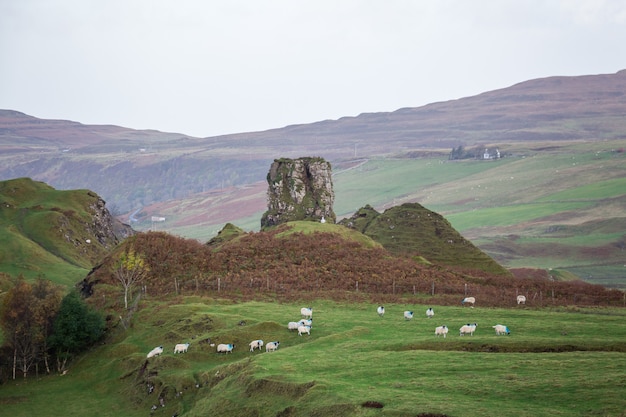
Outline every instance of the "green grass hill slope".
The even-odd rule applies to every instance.
[[[366,206],[357,211],[352,217],[343,220],[339,223],[357,230],[383,245],[386,249],[395,254],[409,256],[419,256],[429,261],[455,268],[473,269],[480,270],[493,274],[510,274],[505,268],[501,266],[457,232],[446,219],[439,214],[427,209],[416,203],[406,203],[401,205],[387,209],[383,213],[379,213],[370,206]]]
[[[20,274],[31,279],[40,276],[66,286],[71,286],[84,277],[87,272],[102,258],[125,238],[134,233],[130,227],[122,224],[111,216],[106,209],[104,201],[96,194],[88,190],[59,191],[46,184],[26,178],[18,179],[0,182],[0,271],[15,276]]]
[[[25,417],[44,415],[73,417],[94,416],[219,416],[368,417],[463,416],[469,413],[489,417],[512,415],[524,417],[573,416],[621,416],[626,405],[623,389],[623,376],[626,371],[626,328],[623,309],[574,308],[538,309],[527,306],[502,308],[464,308],[459,305],[434,307],[435,317],[428,320],[424,313],[429,305],[412,299],[387,304],[384,317],[377,316],[375,302],[335,302],[323,300],[304,302],[246,301],[209,297],[191,296],[141,300],[128,329],[116,326],[105,341],[71,364],[66,374],[6,382],[0,387],[0,404],[4,416]],[[287,322],[300,320],[300,306],[313,307],[313,326],[309,335],[287,330]],[[249,342],[259,340],[281,342],[276,352],[250,351]],[[469,322],[479,323],[474,336],[459,336],[460,325]],[[509,326],[511,335],[496,336],[491,326],[499,323]],[[217,353],[216,348],[221,342],[235,345],[232,354]],[[434,328],[445,323],[450,330],[446,338],[434,336]],[[147,354],[156,346],[163,346],[163,355],[147,359]],[[190,343],[187,353],[173,353],[177,343]],[[403,319],[404,310],[416,311],[413,320]]]

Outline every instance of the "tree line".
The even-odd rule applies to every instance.
[[[8,374],[0,376],[0,381],[8,378],[15,379],[20,375],[25,378],[34,372],[38,376],[40,372],[51,373],[54,368],[59,372],[64,372],[69,359],[92,345],[104,335],[105,321],[101,314],[87,304],[76,291],[66,292],[65,288],[57,285],[42,277],[37,278],[33,283],[27,282],[21,275],[12,280],[10,289],[2,296],[0,312],[0,325],[3,335],[3,344],[0,351],[0,372]]]

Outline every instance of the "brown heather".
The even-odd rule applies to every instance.
[[[93,295],[109,293],[115,300],[121,290],[113,273],[112,265],[126,245],[132,245],[137,253],[145,258],[150,271],[142,286],[141,292],[150,297],[161,297],[171,295],[196,295],[245,300],[257,299],[302,300],[322,298],[340,301],[364,301],[388,302],[399,301],[436,305],[458,305],[465,295],[476,296],[478,306],[502,307],[515,305],[516,294],[524,294],[527,298],[527,306],[558,306],[571,305],[624,306],[624,292],[578,281],[553,281],[545,271],[517,269],[509,276],[487,274],[483,271],[454,268],[442,265],[426,265],[408,257],[396,256],[381,248],[368,248],[335,234],[317,232],[310,234],[297,233],[279,237],[278,230],[246,233],[216,248],[204,245],[195,240],[181,238],[161,232],[141,233],[128,239],[81,283],[84,293],[89,289]],[[107,297],[93,297],[93,302]]]

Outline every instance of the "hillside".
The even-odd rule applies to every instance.
[[[366,207],[367,215],[354,217],[357,224],[391,249],[351,227],[314,221],[289,222],[258,232],[246,232],[230,223],[207,244],[162,232],[137,233],[125,239],[103,243],[105,255],[77,286],[90,305],[106,318],[107,335],[84,353],[73,358],[61,374],[44,375],[43,364],[17,381],[9,378],[13,349],[5,344],[0,351],[0,403],[10,415],[155,415],[348,416],[379,415],[381,407],[391,416],[461,415],[476,399],[463,393],[500,385],[498,393],[486,392],[480,397],[481,415],[494,416],[514,409],[546,388],[538,381],[550,380],[550,396],[534,401],[529,410],[535,416],[553,415],[578,406],[612,413],[625,405],[618,388],[624,361],[623,292],[581,282],[555,281],[544,275],[487,273],[494,263],[461,238],[442,217],[416,204],[407,204],[378,213]],[[63,211],[71,228],[60,234],[31,229],[31,234],[48,237],[48,250],[56,254],[65,248],[67,235],[77,236],[85,225],[70,218],[97,195],[82,190],[59,192],[43,184],[22,179],[2,183],[3,218],[20,230],[27,224],[11,214],[19,212],[24,220],[44,211]],[[127,309],[118,275],[121,257],[130,254],[141,261],[142,279],[130,287],[131,302]],[[287,329],[286,322],[299,319],[299,306],[313,306],[314,326],[303,336]],[[428,388],[416,404],[413,389],[435,382],[450,391],[444,402]],[[249,342],[261,339],[280,342],[277,352],[249,350]],[[473,336],[455,336],[457,323],[480,321],[480,328]],[[494,336],[491,326],[500,321],[512,327],[514,336]],[[451,329],[447,339],[433,336],[433,327],[448,322]],[[476,309],[462,306],[459,301],[468,293],[477,297]],[[582,399],[571,390],[580,384],[595,400]],[[434,305],[436,322],[418,313]],[[234,353],[217,353],[216,345],[231,344]],[[189,343],[186,353],[174,353],[174,344]],[[164,347],[161,356],[145,357],[156,346]],[[402,319],[403,311],[416,311],[415,320]],[[501,406],[501,396],[508,396],[516,405]],[[381,318],[374,309],[383,302],[387,309]],[[527,295],[527,303],[516,305],[517,294]],[[518,368],[513,379],[510,367],[502,367],[501,360]],[[459,378],[470,363],[472,378]],[[573,386],[571,374],[586,369]],[[392,244],[395,235],[402,238],[401,246]],[[459,261],[454,267],[445,265],[454,257]],[[415,363],[421,363],[419,377],[415,377]],[[416,244],[435,246],[428,252]],[[58,228],[52,216],[46,222]],[[61,403],[49,398],[68,397]],[[58,359],[64,352],[49,352]],[[607,336],[606,324],[614,330]],[[495,353],[499,361],[489,360]]]
[[[43,120],[11,110],[0,110],[0,179],[30,177],[61,189],[87,188],[95,191],[121,212],[130,212],[157,202],[187,197],[191,194],[245,185],[261,180],[275,157],[321,156],[335,165],[347,159],[397,155],[412,151],[443,154],[460,145],[471,147],[515,142],[529,144],[540,141],[599,141],[624,138],[626,105],[626,70],[614,74],[547,78],[527,81],[505,88],[466,98],[388,112],[372,113],[303,125],[297,125],[260,132],[241,133],[209,138],[195,138],[180,134],[145,130],[139,131],[113,126],[91,126],[69,121]]]
[[[429,261],[450,267],[480,270],[495,275],[499,274],[508,275],[508,271],[501,266],[457,232],[446,219],[439,214],[427,209],[416,203],[406,203],[387,209],[381,214],[369,206],[361,208],[352,217],[342,220],[340,224],[359,231],[382,245],[393,254],[404,256],[418,256]]]
[[[124,239],[134,233],[130,227],[121,223],[110,215],[103,200],[96,194],[88,190],[56,190],[46,184],[25,178],[6,181],[0,181],[0,263],[0,271],[15,276],[22,274],[25,278],[45,277],[63,285],[70,286],[77,282],[95,265]]]
[[[586,280],[624,289],[622,249],[625,237],[618,225],[624,223],[624,188],[620,182],[626,175],[623,161],[625,154],[626,70],[613,74],[536,79],[471,97],[410,108],[257,132],[241,133],[211,138],[194,138],[180,134],[135,130],[112,126],[89,126],[70,121],[42,120],[13,111],[0,111],[0,180],[27,176],[61,189],[92,189],[107,201],[107,207],[138,230],[161,230],[207,242],[228,222],[247,230],[258,230],[260,217],[267,208],[265,177],[273,159],[283,157],[321,156],[332,163],[336,196],[335,209],[338,219],[350,217],[361,207],[369,205],[380,211],[408,202],[415,202],[444,216],[465,238],[504,266],[512,268],[539,267],[571,271]],[[500,149],[503,159],[449,161],[450,150],[460,147],[479,158],[486,149]],[[151,222],[153,216],[165,218],[164,222]]]
[[[520,292],[532,297],[534,305],[623,305],[623,292],[581,282],[556,282],[545,276],[512,274],[504,270],[483,254],[480,260],[480,251],[457,242],[458,249],[441,247],[441,251],[427,253],[437,259],[414,256],[414,253],[394,254],[372,239],[353,229],[338,225],[306,221],[286,223],[260,232],[242,232],[227,226],[229,238],[205,244],[160,232],[140,233],[126,240],[103,260],[79,285],[81,292],[101,308],[120,309],[120,288],[116,266],[123,253],[134,253],[144,260],[146,273],[137,296],[145,295],[151,297],[203,295],[250,300],[276,299],[289,301],[319,299],[396,301],[407,296],[418,296],[422,301],[440,305],[456,305],[467,294],[478,296],[482,306],[508,306]],[[396,230],[406,238],[421,225],[414,221],[412,228],[400,222]],[[455,233],[444,224],[439,227],[443,236],[451,236]],[[431,235],[429,241],[434,242],[440,238]],[[415,212],[403,207],[401,213]],[[453,253],[459,263],[451,262]],[[388,220],[392,214],[380,215]]]

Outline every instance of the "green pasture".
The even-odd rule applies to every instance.
[[[493,416],[623,416],[626,409],[626,310],[597,308],[536,309],[530,304],[503,309],[481,308],[479,297],[475,308],[456,306],[434,306],[435,318],[425,317],[427,305],[415,304],[413,297],[404,303],[388,304],[384,318],[376,315],[376,304],[367,302],[348,304],[317,300],[299,303],[261,302],[237,302],[191,297],[142,303],[128,331],[117,325],[108,340],[71,364],[68,374],[9,381],[0,387],[1,413],[14,416],[53,415],[147,416],[204,416],[208,415],[249,416],[413,416],[423,413]],[[301,306],[313,307],[313,328],[310,336],[287,331],[287,322],[299,320]],[[249,352],[248,342],[255,339],[278,340],[281,344],[277,352]],[[207,341],[214,343],[235,343],[233,354],[217,354]],[[470,322],[479,324],[474,336],[458,336],[460,325]],[[446,339],[434,336],[434,328],[445,323],[451,329]],[[175,343],[191,342],[188,354],[172,354]],[[491,325],[507,324],[512,334],[497,337]],[[163,344],[164,355],[146,361],[146,352]],[[150,412],[160,395],[165,398],[165,406]],[[409,322],[402,317],[406,309],[416,314]],[[148,393],[148,382],[156,387],[153,393]],[[365,403],[383,408],[363,407]]]
[[[569,212],[586,208],[592,203],[586,202],[565,202],[561,203],[552,203],[522,204],[490,208],[479,209],[469,212],[450,214],[445,217],[461,234],[465,230],[472,228],[504,226],[508,226],[540,219],[544,217],[552,215],[556,213]]]

